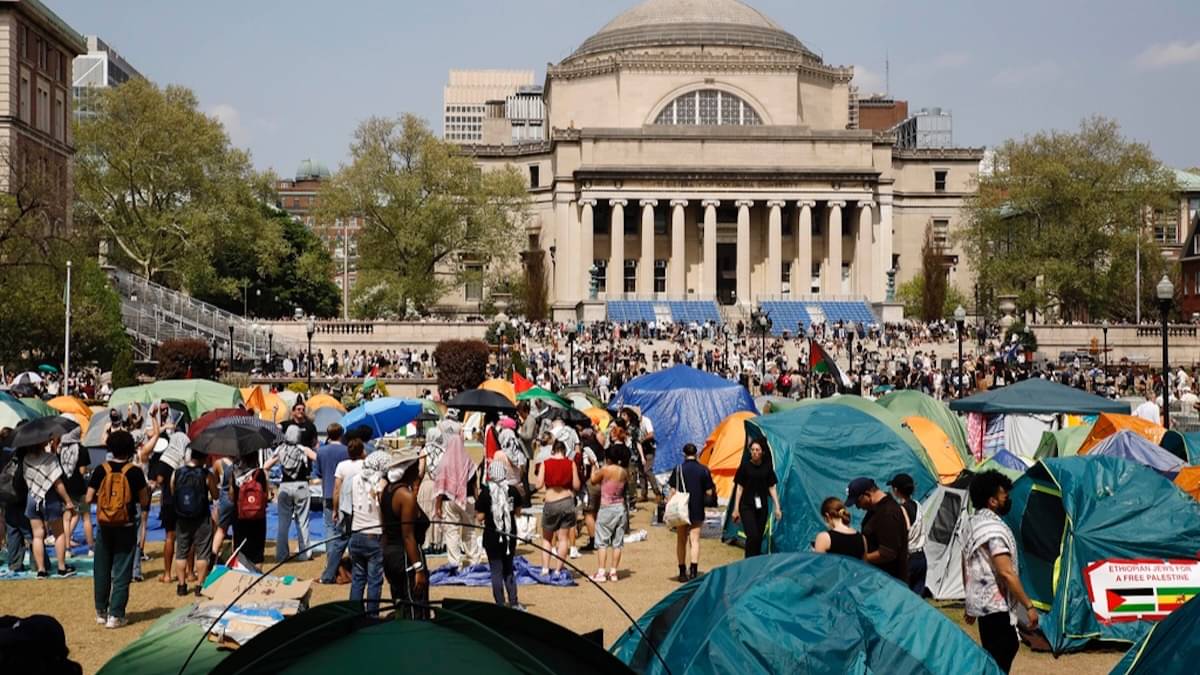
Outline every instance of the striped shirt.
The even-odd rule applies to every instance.
[[[64,473],[58,457],[55,453],[41,449],[26,453],[24,460],[24,475],[31,496],[38,501],[43,501],[53,487],[55,482],[63,478]]]

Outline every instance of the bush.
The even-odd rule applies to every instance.
[[[921,318],[922,312],[922,305],[925,295],[923,275],[917,275],[910,280],[899,285],[896,292],[896,300],[904,305],[904,314],[906,318]],[[969,307],[969,299],[960,291],[956,287],[950,286],[945,290],[941,316],[937,318],[952,319],[955,310],[958,306]]]
[[[111,370],[112,377],[111,381],[111,385],[114,390],[126,387],[135,386],[137,382],[132,355],[132,349],[127,346],[118,352],[113,362]]]
[[[1034,353],[1038,351],[1038,342],[1036,336],[1032,330],[1028,329],[1024,323],[1018,320],[1012,324],[1004,336],[1005,344],[1011,344],[1014,335],[1017,335],[1017,341],[1021,343],[1024,351]]]
[[[434,362],[437,368],[438,384],[443,400],[447,400],[456,393],[476,388],[486,379],[487,366],[491,349],[486,342],[479,340],[447,340],[439,343],[433,354]]]
[[[302,395],[307,395],[309,391],[307,383],[296,381],[298,382],[293,382],[288,385],[287,390]]]
[[[156,374],[157,380],[187,379],[190,370],[191,377],[195,379],[213,379],[213,366],[209,346],[205,341],[197,339],[176,339],[164,341],[158,348],[157,353],[158,364]]]

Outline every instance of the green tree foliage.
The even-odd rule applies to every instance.
[[[906,317],[918,318],[922,316],[925,293],[924,275],[917,275],[910,280],[899,285],[896,294],[897,301],[904,305],[904,313]],[[940,309],[935,318],[940,319],[949,319],[953,317],[954,310],[960,305],[966,308],[970,306],[969,299],[954,286],[947,286],[944,293],[944,299]]]
[[[157,365],[156,380],[175,380],[190,377],[198,379],[212,379],[214,372],[210,347],[204,340],[194,339],[165,340],[157,349]]]
[[[200,274],[221,248],[241,242],[255,242],[263,249],[281,245],[265,237],[258,197],[262,179],[253,172],[247,153],[232,147],[221,123],[200,111],[193,92],[177,85],[161,88],[146,80],[137,79],[97,93],[97,114],[78,123],[75,131],[77,224],[94,227],[100,238],[110,243],[112,261],[144,277],[176,287],[186,287],[191,276]]]
[[[1156,160],[1147,146],[1124,138],[1116,122],[1102,118],[1085,119],[1077,132],[1044,132],[1019,140],[1008,140],[996,150],[994,174],[980,177],[979,190],[967,208],[968,224],[960,234],[963,246],[978,267],[979,283],[986,295],[1016,292],[1020,309],[1052,310],[1068,321],[1100,318],[1133,319],[1135,302],[1135,252],[1141,239],[1143,306],[1153,298],[1153,280],[1161,277],[1164,265],[1159,248],[1151,239],[1153,213],[1173,209],[1176,186],[1173,173]]]
[[[486,275],[494,280],[516,268],[526,206],[525,180],[512,168],[483,172],[454,145],[438,139],[423,121],[409,114],[401,118],[371,118],[360,124],[351,147],[351,162],[321,191],[317,221],[333,222],[338,218],[358,216],[364,222],[359,238],[359,281],[352,310],[356,316],[405,316],[410,306],[422,311],[431,307],[447,290],[459,286],[469,275],[464,258],[482,264]]]
[[[942,318],[947,296],[948,283],[944,248],[934,237],[932,223],[926,226],[922,251],[922,290],[919,316],[924,321],[931,321]]]
[[[439,343],[433,354],[434,361],[437,367],[438,386],[444,400],[449,400],[454,394],[477,388],[486,378],[490,349],[487,343],[479,340],[447,340]]]

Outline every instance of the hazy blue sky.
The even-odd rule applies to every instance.
[[[152,80],[192,87],[207,110],[223,118],[235,143],[251,150],[257,165],[290,176],[301,159],[312,156],[334,167],[345,160],[350,136],[357,123],[368,116],[417,112],[440,131],[442,89],[451,68],[533,68],[542,79],[547,62],[556,62],[634,1],[536,0],[410,2],[377,0],[44,0],[80,33],[100,35]],[[750,3],[777,21],[832,64],[855,65],[865,90],[882,90],[885,54],[891,58],[891,93],[917,107],[941,106],[954,112],[957,144],[986,145],[1041,129],[1075,127],[1082,117],[1099,113],[1119,119],[1127,135],[1150,143],[1161,159],[1176,167],[1200,166],[1200,131],[1194,121],[1200,105],[1200,0],[954,0],[858,1],[754,0]]]

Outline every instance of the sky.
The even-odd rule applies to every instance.
[[[301,160],[312,157],[335,168],[346,161],[353,130],[366,117],[416,113],[440,132],[442,91],[451,68],[532,68],[541,83],[547,63],[558,62],[635,0],[441,0],[418,3],[407,0],[42,0],[80,33],[99,35],[151,80],[193,88],[206,111],[222,119],[233,143],[250,151],[257,167],[291,177]],[[1117,119],[1128,137],[1148,143],[1163,162],[1179,168],[1200,166],[1200,134],[1193,120],[1200,103],[1200,8],[1198,0],[905,0],[859,0],[853,3],[800,0],[749,0],[751,4],[791,32],[832,65],[855,65],[857,82],[865,92],[885,91],[910,102],[910,110],[938,106],[953,112],[956,145],[987,146],[1047,129],[1074,129],[1084,117],[1098,114]]]

